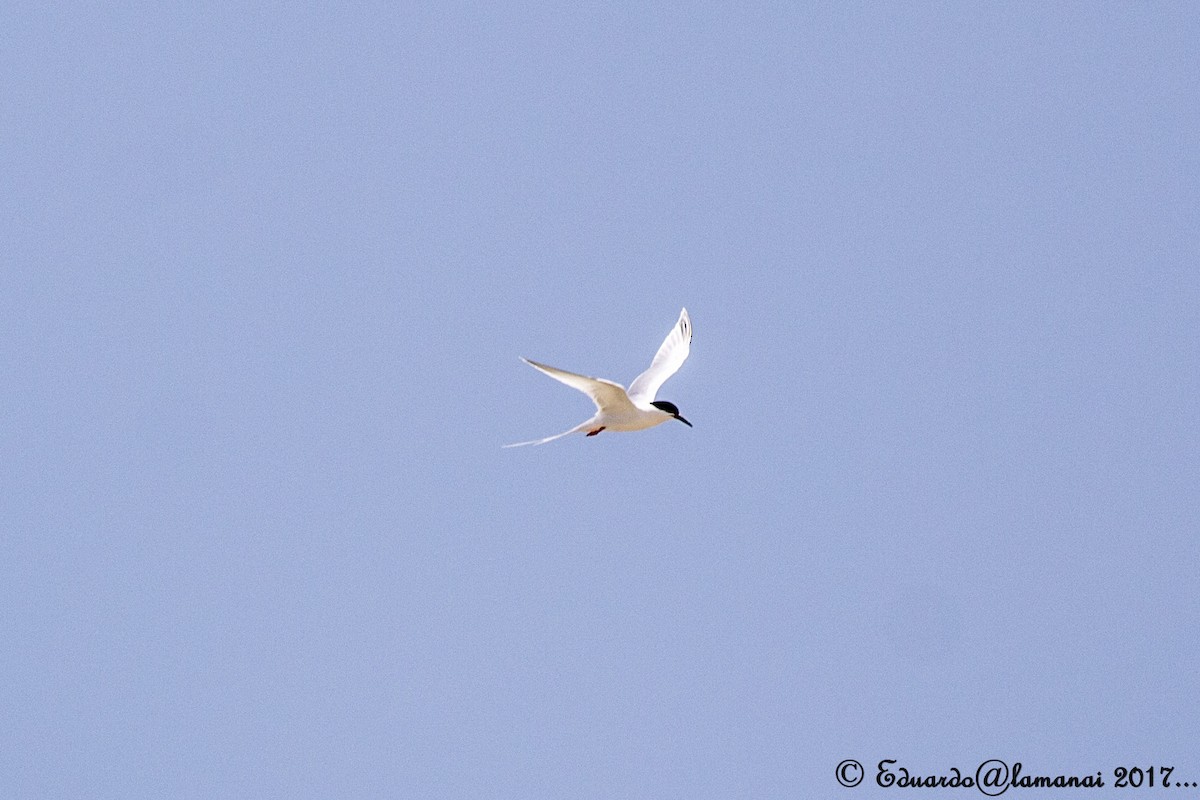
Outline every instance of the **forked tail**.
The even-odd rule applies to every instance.
[[[564,432],[538,440],[534,440],[504,445],[503,448],[508,448],[529,445],[541,445],[576,432],[585,430],[592,424],[592,420],[589,420]]]

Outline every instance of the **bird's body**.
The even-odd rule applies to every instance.
[[[691,427],[691,423],[682,417],[673,403],[654,399],[661,385],[678,370],[690,352],[691,322],[684,308],[677,323],[661,345],[650,367],[631,383],[628,390],[614,382],[569,372],[522,358],[526,363],[551,377],[588,395],[596,405],[597,411],[593,417],[568,431],[539,440],[517,443],[506,447],[545,443],[572,433],[587,431],[587,436],[593,436],[605,430],[630,432],[646,429],[675,418]]]

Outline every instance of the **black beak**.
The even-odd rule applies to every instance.
[[[676,419],[691,427],[693,427],[691,423],[681,416],[676,413],[675,418]]]

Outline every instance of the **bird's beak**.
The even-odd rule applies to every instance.
[[[689,426],[689,427],[693,427],[691,423],[686,420],[686,419],[679,415],[675,415],[675,418],[680,421]]]

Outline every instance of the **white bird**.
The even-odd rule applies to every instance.
[[[684,307],[677,323],[662,343],[649,368],[632,382],[628,390],[614,382],[569,372],[522,358],[526,363],[551,377],[588,395],[597,406],[597,414],[570,430],[543,439],[512,444],[505,446],[539,445],[579,431],[587,431],[587,436],[594,436],[604,430],[617,431],[635,431],[650,428],[674,418],[691,427],[691,423],[682,417],[674,403],[654,399],[662,384],[677,371],[689,355],[692,330],[688,313]]]

